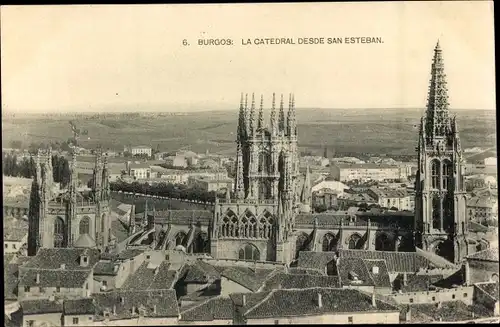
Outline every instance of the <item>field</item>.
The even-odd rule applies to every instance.
[[[70,119],[80,130],[88,130],[88,139],[79,139],[80,144],[85,147],[93,147],[100,143],[104,148],[122,151],[124,145],[131,145],[149,144],[161,151],[174,151],[180,149],[189,149],[196,152],[204,152],[208,149],[212,153],[233,154],[235,150],[235,135],[238,111],[208,111],[175,115],[168,115],[157,113],[91,115],[77,117],[60,115],[54,116],[31,116],[3,118],[2,125],[2,147],[10,147],[11,141],[18,140],[27,145],[33,142],[64,141],[71,137]],[[414,154],[418,135],[418,126],[423,109],[302,109],[298,108],[297,112],[299,147],[321,154],[326,144],[337,153],[365,153]],[[455,110],[457,117],[463,147],[494,147],[496,143],[496,131],[495,110]],[[269,112],[265,112],[265,120],[268,121]]]

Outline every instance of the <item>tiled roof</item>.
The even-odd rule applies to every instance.
[[[4,253],[4,266],[5,266],[10,263],[14,260],[16,255],[14,254],[10,254]]]
[[[29,268],[55,269],[59,269],[61,264],[66,264],[65,271],[72,270],[78,270],[76,269],[86,270],[94,266],[99,261],[99,251],[96,249],[70,248],[41,248],[35,257],[30,258],[30,260],[25,263],[24,267]],[[86,251],[89,258],[89,265],[86,267],[80,267],[80,256]]]
[[[128,230],[120,220],[115,220],[111,222],[111,230],[112,234],[116,237],[118,243],[122,242],[123,241],[129,237]]]
[[[158,271],[148,289],[168,289],[172,288],[174,283],[177,279],[177,270],[169,270],[171,264],[165,261],[160,264]]]
[[[441,319],[445,322],[451,322],[468,320],[472,320],[472,312],[476,313],[475,317],[478,318],[488,316],[478,311],[478,305],[469,306],[460,301],[455,301],[451,302],[442,302],[439,309],[436,304],[413,304],[410,306],[411,310],[412,321],[425,322],[439,321]]]
[[[16,300],[17,298],[18,275],[18,264],[8,264],[4,266],[4,300]]]
[[[390,288],[391,286],[390,278],[387,266],[385,260],[371,260],[363,260],[373,280],[376,287],[384,287]],[[378,272],[374,271],[378,268]]]
[[[96,246],[96,244],[93,238],[88,234],[84,234],[80,235],[76,242],[73,245],[74,248],[92,248]]]
[[[357,258],[339,258],[337,266],[337,272],[340,279],[340,283],[344,286],[345,285],[368,286],[375,286],[375,283],[363,259]]]
[[[277,273],[265,281],[263,287],[260,289],[263,291],[270,291],[274,289],[300,289],[316,287],[335,288],[340,287],[339,278],[336,276],[308,275]]]
[[[298,214],[295,219],[296,225],[313,225],[316,218],[319,225],[339,225],[342,219],[346,224],[351,216],[350,214],[340,213],[342,214],[327,212],[322,213],[308,213]]]
[[[61,313],[62,315],[63,309],[63,302],[60,300],[54,300],[52,301],[48,299],[42,299],[38,300],[31,300],[21,301],[20,304],[22,311],[24,315],[38,314],[55,313]]]
[[[433,285],[441,288],[452,288],[454,284],[455,285],[457,286],[466,284],[465,283],[465,271],[464,267],[463,267],[459,269],[454,273],[445,278],[444,277],[441,279],[437,281],[433,282]]]
[[[408,192],[404,189],[396,189],[386,188],[372,187],[369,189],[377,195],[377,196],[387,198],[403,198],[408,196]]]
[[[139,316],[139,308],[144,309],[144,317],[178,317],[179,313],[177,300],[175,290],[151,290],[129,291],[120,291],[122,290],[103,293],[94,293],[92,296],[95,300],[98,318],[104,316],[104,311],[109,312],[109,319],[114,320],[136,318]],[[115,307],[116,314],[113,314],[113,307]],[[134,308],[134,313],[131,312]],[[156,314],[154,311],[156,307]]]
[[[183,280],[188,283],[206,283],[212,280],[220,279],[220,274],[218,270],[212,265],[200,260],[198,260],[193,263],[186,265],[187,272]]]
[[[252,270],[246,267],[228,267],[222,271],[221,276],[223,276],[230,280],[231,280],[252,291],[257,291],[260,287],[263,281],[269,274],[273,272],[273,269],[268,269],[264,272],[259,274]]]
[[[225,320],[233,320],[233,301],[229,298],[217,297],[208,300],[204,302],[199,305],[189,308],[184,311],[181,311],[181,321],[202,321]]]
[[[148,289],[153,280],[155,276],[155,269],[148,268],[149,262],[143,262],[135,272],[127,278],[122,287],[122,289],[129,290],[144,290]]]
[[[353,257],[352,258],[372,259],[385,260],[389,272],[416,272],[420,268],[427,268],[431,263],[430,261],[422,257],[415,252],[404,252],[382,251],[356,250],[339,249],[338,253],[340,257],[345,258]]]
[[[248,310],[244,314],[247,319],[254,319],[276,317],[285,317],[311,315],[330,313],[342,313],[366,311],[399,311],[399,309],[384,302],[377,300],[377,307],[373,308],[371,297],[352,289],[313,288],[298,290],[273,290],[266,298],[256,305]],[[322,300],[322,306],[318,306],[318,294],[321,294]]]
[[[472,260],[476,260],[489,261],[497,262],[499,261],[499,257],[498,248],[491,248],[481,251],[480,251],[468,256],[467,258]]]
[[[408,292],[413,292],[428,291],[430,286],[439,281],[443,279],[443,275],[427,275],[407,274],[407,282],[405,286],[403,282],[404,278],[404,274],[399,274],[394,281],[394,285],[396,289],[401,289],[401,291],[405,293]]]
[[[245,311],[253,307],[264,300],[271,292],[272,291],[261,291],[263,292],[251,293],[233,293],[229,295],[229,296],[235,305],[235,306],[242,307],[244,312]],[[243,306],[243,297],[245,297],[245,306]]]
[[[91,269],[83,270],[39,269],[23,269],[20,273],[20,280],[19,284],[22,286],[39,287],[51,287],[74,288],[81,288],[91,273]],[[36,277],[38,273],[41,281],[36,284]]]
[[[309,268],[321,270],[324,270],[328,263],[329,263],[337,258],[336,253],[332,252],[320,252],[304,251],[299,252],[298,264],[298,268]]]
[[[307,268],[296,267],[292,267],[288,268],[288,274],[313,275],[325,275],[325,273],[324,269]]]
[[[79,299],[68,299],[64,300],[63,306],[65,315],[75,315],[90,314],[95,315],[96,309],[92,298],[81,298]]]
[[[484,233],[488,232],[488,228],[487,227],[473,221],[469,221],[468,223],[469,227],[468,225],[469,232],[482,232]]]
[[[120,260],[127,260],[135,257],[143,253],[145,251],[141,249],[127,249],[119,253],[118,258]]]
[[[120,264],[114,262],[108,261],[99,261],[94,267],[93,275],[103,275],[114,276],[117,274],[114,269],[115,265],[119,265]]]
[[[189,224],[193,221],[196,223],[198,222],[206,222],[210,221],[213,217],[213,212],[209,210],[167,210],[163,211],[155,211],[155,219],[161,218],[169,220],[175,222]]]
[[[499,301],[499,282],[492,282],[490,283],[483,283],[475,284],[475,286],[479,288],[491,296],[497,301]]]

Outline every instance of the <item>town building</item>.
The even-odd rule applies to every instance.
[[[79,191],[77,187],[76,154],[73,154],[70,170],[71,174],[68,189],[61,190],[54,186],[51,161],[51,150],[45,153],[40,150],[35,160],[36,168],[36,173],[31,190],[28,241],[28,255],[35,255],[40,248],[63,248],[86,244],[90,247],[96,247],[102,250],[106,249],[111,239],[110,213],[109,203],[110,197],[110,189],[107,164],[107,156],[102,163],[102,151],[98,147],[91,191]]]
[[[384,207],[389,209],[394,208],[401,211],[406,210],[411,210],[415,209],[411,205],[412,203],[410,194],[404,189],[399,188],[399,189],[372,187],[367,192],[370,196],[374,198],[377,203],[380,207]]]
[[[149,179],[151,176],[151,171],[150,164],[148,163],[141,163],[129,162],[128,161],[127,166],[128,175],[132,177],[137,180]]]
[[[146,155],[149,157],[153,156],[152,155],[152,148],[149,146],[133,146],[127,147],[128,146],[124,147],[124,152],[128,152],[132,154],[132,156],[139,155]]]
[[[356,180],[361,181],[373,181],[396,180],[405,180],[410,175],[406,166],[401,166],[384,164],[364,163],[335,163],[331,165],[331,176],[336,180],[343,182]]]
[[[5,217],[3,221],[3,230],[4,254],[15,253],[19,253],[26,248],[28,236],[28,224],[27,220],[15,218],[7,218]]]
[[[188,180],[188,186],[201,189],[208,192],[214,191],[218,191],[223,189],[227,189],[231,190],[233,187],[233,180],[228,178],[226,179],[213,179],[208,177],[202,176],[198,177],[192,176]]]
[[[469,219],[482,224],[487,224],[493,221],[498,221],[498,196],[492,196],[491,192],[487,192],[486,194],[476,194],[467,200],[467,211]]]

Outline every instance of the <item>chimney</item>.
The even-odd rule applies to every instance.
[[[60,264],[60,269],[63,270],[67,267],[66,266],[63,262],[63,264]]]
[[[135,314],[135,306],[132,306],[131,311],[132,314]]]
[[[409,304],[406,312],[405,317],[406,322],[410,322],[411,320],[411,307]]]
[[[439,301],[436,306],[438,310],[439,309],[443,306],[442,305],[441,301]]]
[[[36,281],[35,279],[37,285],[38,284],[40,283],[40,275],[38,272],[36,275]]]
[[[372,306],[376,308],[377,306],[375,292],[374,290],[371,296]]]
[[[317,304],[319,308],[322,308],[323,305],[322,300],[322,295],[321,293],[317,293]]]
[[[243,294],[242,297],[242,306],[245,307],[246,305],[246,294]]]
[[[157,312],[157,308],[155,303],[153,306],[153,313],[156,314]]]
[[[116,315],[116,304],[114,304],[113,307],[113,312],[112,310],[113,315]]]
[[[464,269],[465,279],[465,284],[466,286],[470,286],[471,285],[470,278],[470,268],[468,260],[466,260]]]
[[[403,274],[403,285],[406,286],[407,286],[407,274],[405,271]]]

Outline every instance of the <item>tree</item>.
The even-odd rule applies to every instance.
[[[327,209],[326,205],[322,204],[315,206],[314,209],[317,213],[321,213],[327,211]]]
[[[22,149],[22,141],[16,140],[15,140],[11,142],[11,148],[16,149]]]
[[[61,180],[60,182],[62,187],[66,187],[69,184],[71,172],[70,170],[68,161],[65,158],[61,157],[61,158],[63,161],[62,165]]]

